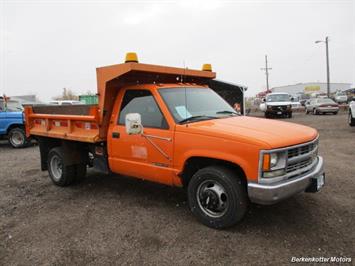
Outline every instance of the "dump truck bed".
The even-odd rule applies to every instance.
[[[56,138],[93,143],[102,141],[104,140],[99,138],[99,118],[98,105],[64,105],[60,106],[46,105],[31,105],[25,106],[26,128],[26,132],[27,136],[38,136]]]

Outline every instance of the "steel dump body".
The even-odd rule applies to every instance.
[[[34,106],[25,106],[26,128],[26,134],[36,136],[48,137],[86,142],[92,143],[102,141],[99,137],[99,126],[98,105],[74,105],[68,106],[34,105]]]
[[[58,106],[50,106],[46,105],[25,107],[26,125],[26,132],[27,136],[38,136],[55,138],[92,143],[106,141],[109,123],[114,103],[121,88],[131,85],[138,84],[169,83],[178,83],[182,82],[200,84],[206,84],[217,76],[214,72],[162,66],[137,63],[126,63],[115,65],[97,68],[97,85],[98,105]]]

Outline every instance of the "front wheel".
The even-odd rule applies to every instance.
[[[318,113],[318,112],[315,107],[313,110],[313,115],[317,115]]]
[[[26,137],[25,131],[21,128],[14,128],[12,129],[11,129],[8,135],[8,139],[10,144],[13,148],[22,148],[27,146],[28,144],[28,140]]]
[[[190,208],[192,212],[200,222],[210,227],[218,229],[233,226],[243,218],[247,210],[248,201],[246,189],[246,186],[241,177],[239,177],[233,170],[220,166],[210,166],[197,171],[193,176],[188,186],[188,199]]]

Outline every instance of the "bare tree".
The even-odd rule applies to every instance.
[[[61,96],[57,96],[52,99],[57,100],[78,100],[79,97],[74,93],[73,92],[72,90],[65,88],[63,88],[63,92]]]

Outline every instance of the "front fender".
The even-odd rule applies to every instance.
[[[258,165],[259,155],[257,151],[253,156],[242,157],[242,154],[230,153],[225,152],[217,150],[197,149],[191,149],[180,155],[177,161],[178,167],[181,173],[183,171],[185,164],[190,158],[197,157],[203,157],[211,159],[223,160],[237,165],[243,170],[246,176],[247,180],[252,180],[256,181],[258,177]]]

